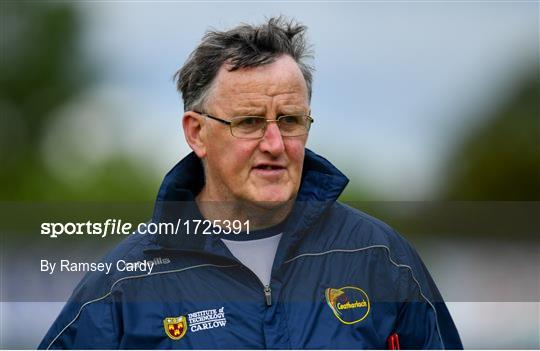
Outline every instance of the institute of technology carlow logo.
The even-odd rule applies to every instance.
[[[327,288],[325,291],[326,302],[338,320],[345,324],[352,324],[357,323],[363,320],[368,316],[370,309],[370,304],[368,295],[360,288],[349,286],[339,288]]]
[[[185,334],[187,330],[187,322],[185,316],[181,316],[177,317],[168,317],[163,320],[163,323],[166,334],[172,339],[175,340],[181,339]]]

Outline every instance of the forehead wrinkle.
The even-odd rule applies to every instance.
[[[217,87],[219,87],[220,95],[263,95],[269,97],[275,97],[279,95],[292,94],[307,95],[304,81],[299,79],[293,75],[289,75],[286,77],[268,77],[267,75],[263,75],[254,80],[253,77],[247,78],[239,76],[239,79],[227,79],[224,77],[218,77]]]
[[[274,96],[269,96],[259,93],[250,92],[238,95],[234,95],[234,97],[225,95],[221,98],[217,98],[217,102],[223,102],[222,107],[229,112],[236,115],[257,114],[261,114],[266,113],[268,109],[279,111],[278,110],[288,108],[293,110],[304,109],[307,107],[305,99],[303,99],[303,95],[297,92],[289,92],[278,94]]]
[[[230,72],[221,67],[214,85],[213,96],[218,106],[215,106],[225,113],[239,115],[252,114],[280,113],[279,109],[292,105],[302,109],[309,108],[309,104],[305,82],[299,68],[290,72],[290,64],[276,71],[276,63],[254,68],[248,68]],[[291,64],[297,65],[293,61]]]
[[[234,114],[239,114],[243,115],[248,114],[253,114],[265,111],[269,103],[269,98],[258,96],[257,98],[241,97],[236,96],[233,98],[227,98],[226,96],[222,99],[218,99],[224,104],[221,104],[222,108],[227,111]]]

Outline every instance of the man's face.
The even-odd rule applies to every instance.
[[[223,201],[246,201],[250,203],[266,202],[265,206],[278,205],[295,197],[299,189],[304,157],[304,151],[307,135],[296,137],[282,137],[276,123],[269,123],[263,138],[254,140],[239,139],[231,135],[229,126],[206,117],[200,132],[206,149],[204,157],[206,177],[205,193],[208,199]],[[290,56],[282,56],[273,63],[258,67],[241,69],[231,72],[221,67],[207,101],[205,113],[228,120],[238,116],[263,116],[267,119],[274,119],[285,114],[309,114],[309,108],[306,84],[299,67]]]

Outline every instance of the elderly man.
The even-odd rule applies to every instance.
[[[304,27],[278,17],[258,26],[243,25],[228,31],[207,33],[176,76],[184,101],[183,129],[187,141],[193,151],[167,174],[160,189],[153,218],[154,223],[178,223],[180,228],[176,235],[131,235],[103,260],[110,263],[120,260],[153,262],[155,266],[150,274],[118,272],[108,275],[90,274],[83,280],[42,342],[39,348],[200,348],[204,349],[315,348],[375,349],[386,348],[462,348],[459,336],[442,298],[416,252],[402,237],[385,224],[336,200],[348,182],[347,178],[326,160],[305,148],[310,127],[314,120],[310,115],[312,69],[305,61],[308,56]]]

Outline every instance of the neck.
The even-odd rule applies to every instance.
[[[196,202],[202,215],[207,219],[213,221],[219,220],[223,222],[225,220],[241,222],[244,231],[249,223],[249,230],[255,230],[267,228],[278,224],[285,220],[288,215],[291,211],[294,204],[294,199],[282,203],[276,204],[275,202],[257,203],[239,200],[234,201],[225,201],[213,198],[203,189],[196,197]]]

